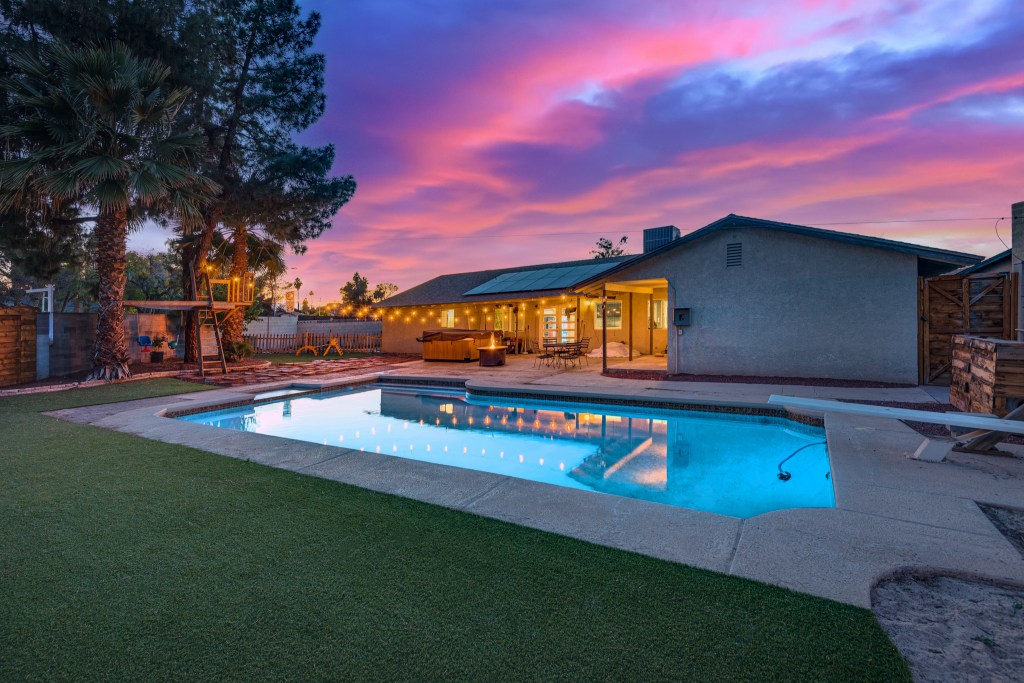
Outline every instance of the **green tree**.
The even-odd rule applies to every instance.
[[[399,291],[399,287],[393,283],[387,282],[383,282],[376,285],[371,295],[372,302],[380,302],[392,296]]]
[[[627,236],[622,236],[616,245],[610,239],[602,237],[598,239],[595,249],[590,252],[596,259],[609,258],[621,256],[625,253],[625,248],[628,240]]]
[[[342,296],[343,303],[358,309],[383,300],[391,296],[399,290],[398,286],[387,282],[381,283],[372,288],[367,278],[355,272],[351,280],[341,287],[339,291]]]
[[[181,300],[183,296],[180,271],[180,259],[174,251],[146,254],[130,251],[126,255],[126,299],[137,300]]]
[[[213,38],[216,34],[215,12],[219,0],[74,0],[3,0],[0,4],[0,75],[14,72],[13,56],[25,53],[43,59],[42,50],[53,40],[72,47],[85,48],[117,42],[125,45],[139,58],[155,59],[172,68],[162,86],[168,90],[187,88],[192,95],[179,103],[175,120],[182,131],[193,126],[190,122],[201,119],[198,110],[211,106],[212,87],[219,70]],[[0,256],[19,263],[38,282],[54,282],[65,277],[57,273],[63,269],[80,272],[83,266],[76,244],[86,238],[93,219],[78,214],[74,205],[65,202],[59,215],[52,206],[47,214],[19,212],[13,217],[0,214]],[[6,89],[0,89],[0,121],[8,121],[19,115],[14,109],[19,106]]]
[[[370,294],[370,287],[368,279],[355,272],[351,280],[341,287],[339,291],[342,297],[343,303],[356,307],[361,307],[372,302]]]
[[[174,213],[186,228],[200,223],[204,205],[218,188],[216,184],[194,171],[204,144],[196,133],[175,131],[175,118],[187,95],[187,90],[166,88],[169,69],[155,61],[139,59],[124,45],[78,49],[54,42],[44,47],[39,58],[27,52],[12,58],[13,75],[3,82],[10,98],[6,123],[0,129],[6,145],[0,169],[0,213],[27,210],[54,217],[66,216],[66,207],[94,207],[99,309],[91,379],[116,379],[129,376],[127,343],[123,330],[123,296],[126,282],[125,257],[128,230],[144,216]]]
[[[223,223],[230,233],[234,248],[231,276],[240,276],[249,269],[247,242],[254,234],[265,243],[288,244],[296,254],[305,252],[307,240],[316,238],[330,226],[332,217],[351,197],[355,190],[355,182],[351,177],[331,178],[329,174],[334,158],[333,146],[311,149],[286,143],[268,152],[269,156],[241,181],[236,189],[234,202],[225,208]],[[224,338],[228,344],[241,338],[242,322],[236,315],[225,324]]]
[[[314,239],[330,226],[330,219],[353,194],[356,182],[349,176],[331,177],[334,147],[300,148],[290,138],[317,120],[324,111],[324,57],[311,49],[321,22],[315,11],[304,16],[295,0],[1,0],[0,8],[0,69],[4,68],[2,46],[37,46],[54,37],[79,46],[116,40],[127,43],[137,54],[158,59],[172,68],[167,87],[189,87],[193,96],[183,103],[177,120],[183,128],[200,128],[205,142],[204,173],[222,186],[217,198],[205,209],[198,240],[182,248],[184,286],[188,297],[196,295],[191,274],[202,272],[217,230],[223,230],[239,248],[232,271],[236,276],[245,270],[247,233],[257,232],[302,252],[306,240]],[[193,359],[197,351],[194,316],[188,316],[186,358]],[[0,92],[0,119],[4,104]]]
[[[259,225],[266,228],[265,234],[302,250],[303,241],[317,237],[330,225],[330,217],[356,190],[352,177],[333,179],[328,176],[335,155],[331,146],[311,150],[294,146],[289,136],[308,127],[324,113],[324,55],[312,51],[313,41],[320,28],[320,14],[313,12],[303,18],[296,0],[221,0],[216,41],[222,72],[215,81],[211,100],[217,104],[204,111],[209,117],[199,122],[206,132],[211,162],[208,172],[224,189],[206,212],[202,236],[209,241],[218,224],[224,223],[238,234],[239,251],[234,271],[243,269],[245,231]],[[208,249],[208,241],[185,258],[197,272]]]

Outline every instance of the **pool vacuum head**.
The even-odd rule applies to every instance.
[[[791,473],[784,471],[780,471],[777,476],[779,480],[783,481],[787,481],[792,477]]]

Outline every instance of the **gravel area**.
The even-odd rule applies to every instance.
[[[1024,586],[1003,585],[982,580],[945,576],[917,576],[906,573],[881,582],[873,591],[872,600],[875,615],[908,663],[916,681],[1021,681],[1024,669]]]

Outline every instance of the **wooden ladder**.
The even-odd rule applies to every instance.
[[[205,377],[208,372],[219,366],[222,374],[226,375],[228,371],[220,329],[223,319],[219,318],[216,311],[213,307],[214,302],[212,285],[208,273],[204,272],[203,277],[205,281],[208,307],[198,309],[197,314],[199,328],[198,332],[199,370],[200,377]],[[204,326],[212,326],[214,333],[216,353],[207,353],[203,344],[203,330]],[[234,311],[228,311],[229,315]]]
[[[204,378],[208,372],[215,370],[218,366],[223,374],[227,375],[227,367],[220,330],[221,321],[214,310],[201,307],[198,311],[198,323],[200,328],[198,332],[199,352],[199,375]],[[211,326],[214,332],[215,344],[215,352],[211,353],[204,348],[202,327]]]

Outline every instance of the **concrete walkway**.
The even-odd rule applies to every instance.
[[[255,393],[283,386],[279,383],[60,411],[56,417],[165,441],[406,497],[656,557],[762,581],[868,608],[873,584],[881,577],[902,568],[923,568],[1024,583],[1024,559],[995,528],[973,501],[1024,508],[1024,459],[955,455],[950,462],[931,464],[908,459],[922,438],[900,422],[827,414],[825,420],[837,506],[832,509],[790,509],[742,519],[441,465],[167,419],[165,413],[249,401]],[[837,398],[931,402],[943,400],[924,389],[851,389],[816,387],[650,382],[604,378],[594,371],[535,369],[524,362],[496,370],[460,365],[415,362],[400,366],[391,375],[467,378],[469,388],[501,387],[521,392],[572,393],[591,397],[626,396],[654,402],[666,399],[699,403],[762,404],[771,393]],[[376,377],[372,376],[302,383],[329,388]]]

